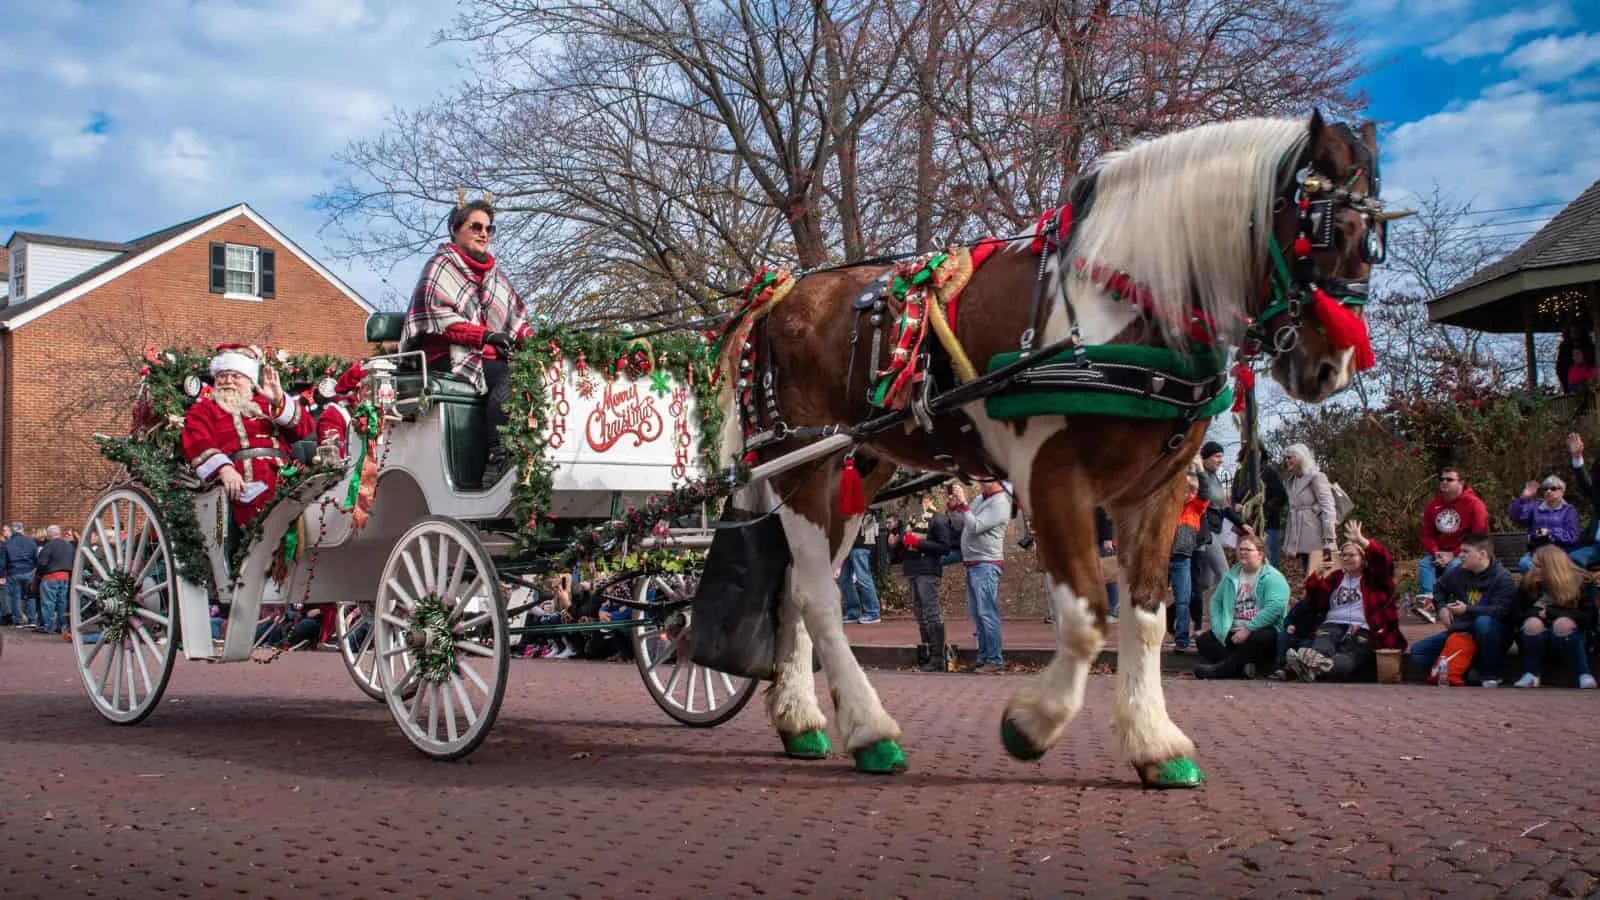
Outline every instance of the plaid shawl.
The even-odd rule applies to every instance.
[[[497,265],[485,273],[480,284],[447,243],[440,247],[426,265],[413,293],[401,339],[401,349],[416,349],[423,334],[441,335],[452,324],[475,324],[516,336],[526,317],[526,308],[510,282]],[[451,371],[456,376],[471,383],[481,392],[486,390],[480,350],[452,344],[450,348]]]

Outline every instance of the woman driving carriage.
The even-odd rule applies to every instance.
[[[488,249],[494,230],[494,209],[486,199],[465,203],[463,197],[448,218],[450,241],[442,245],[425,266],[412,297],[402,335],[402,350],[423,350],[430,364],[448,358],[451,373],[486,395],[490,471],[503,472],[505,452],[499,443],[499,427],[509,422],[504,408],[510,392],[508,358],[513,348],[525,341],[529,333],[524,304]]]

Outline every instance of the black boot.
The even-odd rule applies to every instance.
[[[933,647],[932,638],[929,626],[919,623],[919,632],[920,642],[917,649],[917,659],[919,671],[934,671],[933,658]]]
[[[946,629],[943,623],[929,626],[930,658],[930,664],[929,671],[948,672],[950,659],[946,642]]]

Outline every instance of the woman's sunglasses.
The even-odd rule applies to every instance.
[[[481,233],[489,236],[493,236],[495,232],[495,226],[492,224],[486,224],[475,222],[465,224],[465,229],[473,233]]]

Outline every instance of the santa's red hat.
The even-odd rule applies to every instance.
[[[252,382],[258,382],[260,375],[260,355],[252,346],[234,343],[219,345],[210,365],[210,373],[213,378],[225,371],[233,371],[244,375]]]

